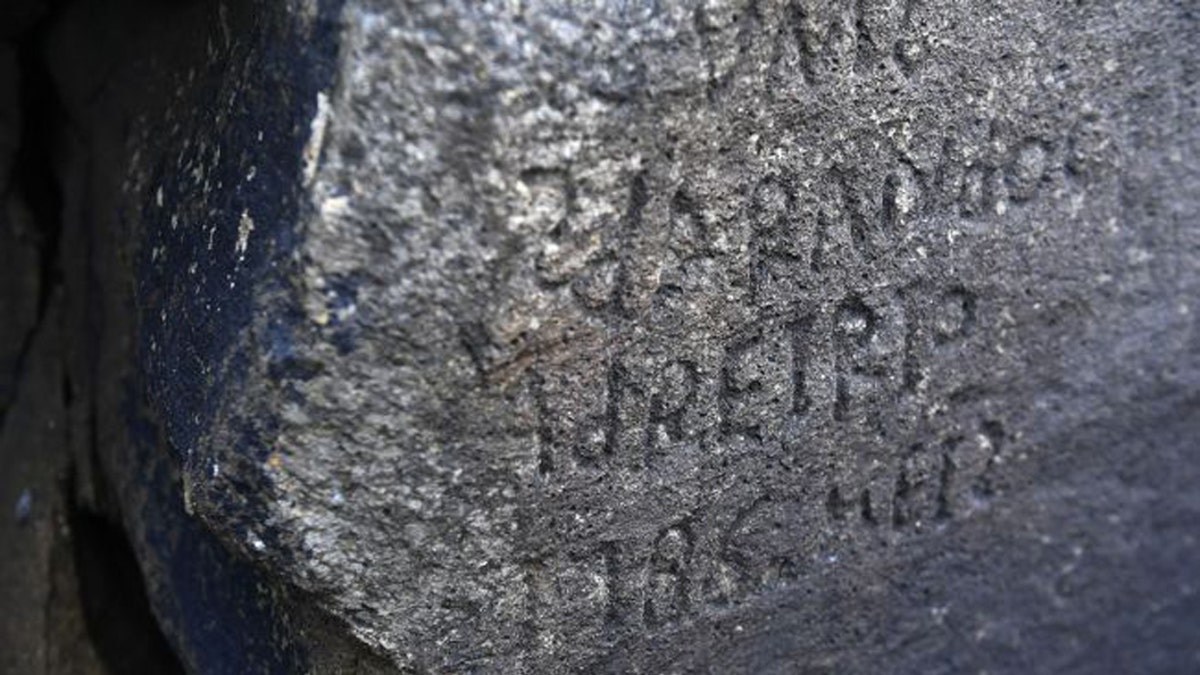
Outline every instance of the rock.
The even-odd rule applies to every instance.
[[[0,622],[0,644],[9,645],[0,656],[0,673],[43,673],[45,654],[43,635],[47,632],[44,613],[51,591],[47,570],[53,546],[55,527],[51,505],[33,501],[31,492],[39,496],[52,494],[60,459],[63,433],[59,365],[49,354],[59,346],[55,326],[48,326],[40,331],[39,340],[30,342],[37,347],[24,360],[30,365],[18,380],[11,406],[0,419],[0,454],[5,462],[0,483],[0,502],[6,505],[6,516],[0,519],[0,537],[6,544],[0,552],[0,575],[9,581],[0,592],[0,603],[6,610]]]
[[[107,446],[101,468],[113,475],[161,619],[191,670],[658,672],[1180,671],[1195,665],[1197,517],[1200,273],[1195,17],[1175,3],[875,2],[386,3],[347,1],[163,10],[99,99],[87,98],[89,75],[60,75],[66,106],[95,127],[87,213],[112,214],[113,242],[99,295],[113,314],[134,306],[137,317],[109,329],[113,364],[127,358],[124,413],[111,417],[135,442]]]
[[[27,34],[37,26],[38,22],[46,18],[50,11],[49,3],[39,0],[7,0],[0,8],[0,40],[6,40],[15,39]]]
[[[21,492],[16,502],[14,509],[14,517],[20,523],[24,523],[28,521],[32,513],[33,501],[32,496],[28,488]]]
[[[0,316],[5,317],[0,324],[0,421],[17,396],[16,387],[24,354],[29,350],[29,341],[37,320],[40,289],[37,236],[27,204],[10,189],[11,168],[16,161],[21,122],[19,110],[20,79],[15,50],[0,42],[0,289]]]

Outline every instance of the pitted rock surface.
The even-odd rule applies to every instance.
[[[278,222],[233,196],[215,221],[198,208],[154,216],[151,227],[214,228],[207,251],[156,265],[186,288],[191,260],[248,261],[274,282],[252,286],[231,369],[244,378],[194,421],[168,414],[168,427],[202,429],[182,435],[187,504],[243,556],[301,588],[359,639],[403,669],[558,672],[580,669],[853,672],[1023,667],[1062,672],[1116,662],[1163,671],[1200,659],[1183,626],[1200,616],[1196,536],[1200,375],[1200,253],[1196,14],[1181,2],[941,2],[930,0],[567,3],[347,2],[337,15],[335,75],[307,105],[304,148],[271,161],[293,163],[302,196],[294,240],[277,237]],[[195,336],[172,329],[171,298],[142,305],[151,362]],[[165,406],[188,384],[162,375],[155,396]],[[226,158],[218,144],[199,152],[201,164]]]

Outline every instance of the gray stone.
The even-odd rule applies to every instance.
[[[181,466],[186,507],[231,549],[300,598],[292,604],[333,618],[331,625],[403,671],[670,672],[1190,671],[1200,664],[1192,627],[1200,616],[1197,537],[1200,405],[1200,175],[1195,11],[1178,2],[725,1],[588,3],[348,2],[291,6],[285,22],[313,41],[304,80],[263,76],[293,97],[278,104],[253,74],[269,59],[211,17],[207,66],[222,63],[216,85],[179,85],[218,103],[215,115],[186,99],[140,131],[121,196],[138,237],[139,366],[156,416]],[[339,659],[351,648],[328,641],[313,660]]]
[[[19,108],[21,98],[19,93],[20,81],[15,50],[0,42],[0,288],[4,289],[0,296],[0,378],[0,422],[17,397],[17,382],[24,357],[30,348],[30,341],[37,321],[40,292],[38,235],[27,204],[10,188],[12,167],[16,160],[21,123]]]

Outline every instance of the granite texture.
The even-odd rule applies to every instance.
[[[119,15],[75,5],[54,31],[58,44],[95,43],[96,63],[64,58],[56,71],[65,107],[86,131],[67,200],[86,249],[92,276],[68,276],[68,305],[106,336],[73,363],[97,365],[88,380],[101,440],[93,461],[114,487],[161,625],[190,672],[1187,672],[1199,669],[1200,497],[1200,121],[1196,8],[1175,1],[715,0],[190,3],[148,12],[144,3],[110,0],[142,25],[139,41],[121,38]]]
[[[290,155],[246,159],[246,145],[209,143],[207,167],[293,165],[303,201],[283,245],[276,215],[235,195],[259,177],[225,178],[217,220],[171,198],[156,222],[210,235],[211,247],[173,243],[142,284],[143,363],[183,462],[188,503],[228,544],[344,621],[352,635],[403,669],[445,671],[697,670],[767,672],[983,670],[1088,671],[1125,659],[1131,669],[1170,672],[1198,667],[1196,541],[1200,372],[1196,12],[1181,2],[852,2],[399,3],[350,0],[337,10],[335,74],[305,100],[304,146]],[[242,320],[217,360],[189,318],[201,300]],[[246,292],[236,272],[219,288],[191,268],[263,265],[271,269]],[[207,380],[171,368],[190,352],[215,373]]]

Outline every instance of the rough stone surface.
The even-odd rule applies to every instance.
[[[63,252],[72,342],[65,355],[77,396],[87,402],[74,415],[71,451],[75,467],[84,475],[75,498],[84,504],[115,498],[118,507],[110,509],[131,540],[154,614],[184,670],[199,673],[348,672],[362,650],[324,635],[327,617],[296,603],[291,585],[233,554],[193,513],[174,448],[179,421],[208,416],[189,394],[212,384],[200,370],[169,370],[177,398],[189,408],[165,425],[170,400],[148,401],[153,388],[136,362],[139,348],[155,354],[149,316],[174,287],[208,278],[211,302],[194,306],[200,320],[191,326],[188,368],[220,356],[220,350],[249,314],[249,304],[207,265],[200,270],[177,263],[185,249],[201,256],[215,236],[203,219],[219,222],[227,200],[273,205],[279,223],[295,223],[288,215],[288,175],[300,173],[291,163],[265,163],[257,189],[238,189],[228,175],[214,173],[195,183],[198,160],[176,162],[181,151],[193,159],[232,145],[245,157],[299,155],[301,130],[296,121],[306,114],[311,63],[323,54],[310,30],[300,24],[301,11],[282,4],[158,3],[133,0],[66,4],[45,28],[45,60],[71,129],[61,138]],[[170,672],[144,662],[117,672]],[[180,218],[157,220],[166,198]],[[162,241],[179,230],[183,236],[169,252]],[[119,637],[98,642],[120,645]]]
[[[354,637],[402,669],[527,671],[910,672],[982,670],[1179,672],[1199,667],[1197,537],[1200,413],[1200,258],[1196,11],[1179,2],[858,2],[394,3],[354,0],[289,15],[338,47],[307,57],[328,75],[297,87],[278,126],[218,126],[162,141],[159,157],[135,165],[124,199],[143,208],[138,298],[142,369],[182,469],[187,505],[234,550],[342,621]],[[213,97],[243,97],[236,74]]]
[[[123,544],[124,535],[93,510],[80,509],[72,488],[85,472],[73,462],[71,445],[80,445],[88,430],[76,420],[90,403],[76,391],[66,355],[73,340],[62,276],[66,258],[59,255],[60,216],[54,197],[54,134],[62,120],[53,104],[50,79],[36,68],[39,33],[36,26],[41,3],[11,2],[0,8],[0,117],[0,580],[0,675],[93,675],[146,671],[146,657],[158,649],[171,659],[147,609],[136,562]],[[103,606],[106,624],[100,627],[93,609]],[[141,623],[130,620],[129,608],[141,611]],[[124,566],[110,564],[125,553]],[[167,675],[175,671],[153,668]]]
[[[65,276],[67,328],[94,337],[69,349],[65,369],[90,408],[64,412],[76,465],[109,477],[164,631],[190,672],[964,672],[1187,672],[1197,669],[1200,388],[1200,178],[1196,11],[1181,1],[740,0],[595,2],[296,2],[75,3],[54,20],[48,51],[59,97],[79,132],[64,153],[64,252],[87,264]],[[67,45],[87,45],[95,61],[69,59]],[[101,490],[81,486],[79,499],[102,501]]]
[[[285,156],[294,136],[284,124],[305,115],[305,105],[293,105],[320,53],[290,7],[274,4],[224,6],[211,2],[160,3],[142,0],[61,2],[20,26],[0,18],[0,65],[0,365],[0,575],[5,580],[0,593],[0,673],[223,673],[366,672],[361,649],[327,628],[329,617],[295,600],[292,586],[236,556],[188,510],[178,464],[137,364],[137,303],[152,304],[154,297],[136,296],[138,256],[146,231],[139,215],[155,202],[139,193],[142,161],[153,162],[177,141],[215,142],[228,132],[266,124],[273,135],[259,149]],[[285,193],[277,180],[238,195],[276,202]],[[164,179],[181,186],[177,170],[163,167]],[[0,11],[37,8],[43,4],[26,1]],[[236,306],[239,298],[230,292],[222,300]],[[244,98],[227,95],[251,88]],[[209,313],[217,326],[225,316]],[[255,147],[239,136],[248,153]]]

